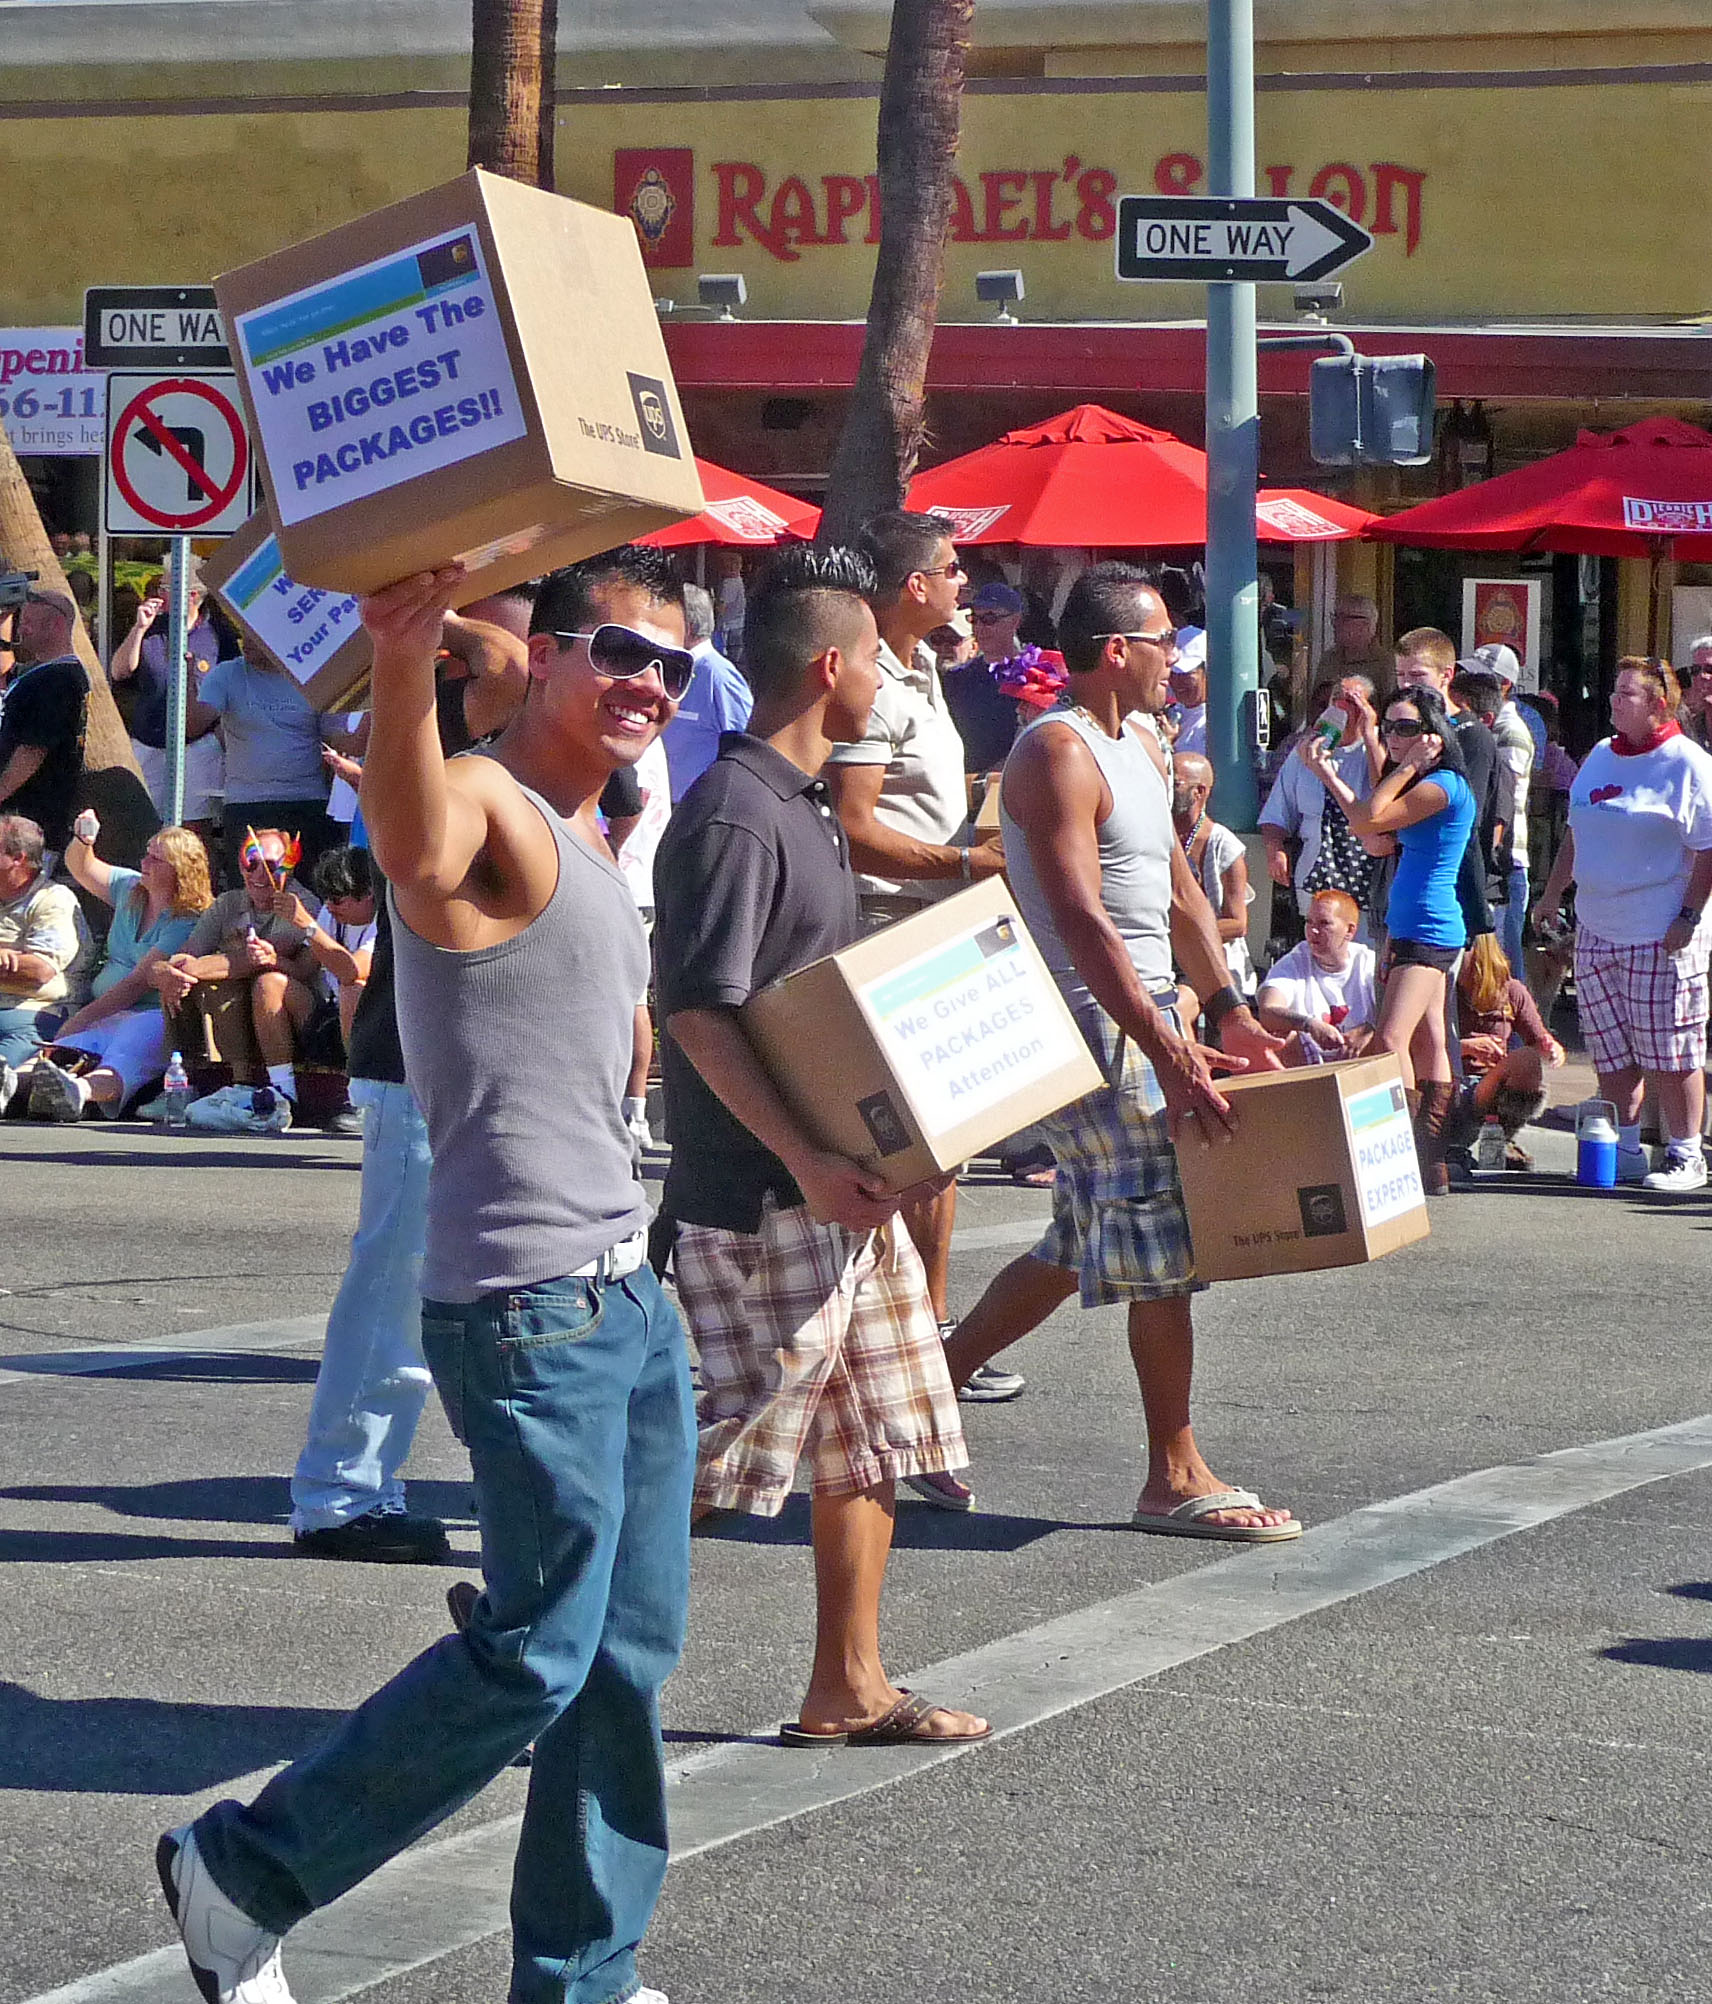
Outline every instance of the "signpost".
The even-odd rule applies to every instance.
[[[1207,287],[1206,447],[1208,460],[1206,587],[1208,752],[1216,774],[1212,809],[1223,823],[1245,833],[1257,825],[1258,722],[1245,734],[1242,713],[1259,718],[1259,589],[1255,523],[1259,433],[1256,284],[1321,281],[1371,247],[1373,237],[1327,201],[1255,196],[1253,0],[1208,0],[1208,196],[1125,196],[1118,203],[1115,274],[1122,281],[1199,282]]]
[[[1116,238],[1116,269],[1119,280],[1272,283],[1310,283],[1330,276],[1372,247],[1373,237],[1332,204],[1318,198],[1120,197]]]
[[[83,349],[86,366],[117,372],[108,376],[103,548],[112,534],[171,536],[167,655],[169,664],[164,817],[173,824],[182,821],[185,753],[186,658],[191,535],[220,536],[239,528],[252,509],[252,457],[224,328],[212,287],[203,286],[92,287],[85,292]]]

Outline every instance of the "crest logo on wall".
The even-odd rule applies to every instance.
[[[620,148],[614,152],[614,209],[630,217],[637,231],[646,266],[684,269],[695,262],[693,149],[685,148]]]

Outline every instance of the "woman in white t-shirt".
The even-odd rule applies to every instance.
[[[1330,887],[1313,895],[1305,921],[1305,939],[1274,963],[1260,989],[1256,1010],[1263,1027],[1287,1039],[1286,1066],[1360,1055],[1370,1041],[1377,1012],[1375,951],[1354,939],[1362,913],[1348,891]]]
[[[1576,976],[1580,1025],[1597,1071],[1600,1095],[1617,1104],[1620,1133],[1618,1178],[1672,1195],[1697,1190],[1709,1180],[1701,1146],[1711,930],[1704,911],[1712,893],[1712,756],[1682,732],[1677,719],[1680,687],[1669,665],[1628,656],[1620,661],[1610,703],[1614,734],[1595,747],[1579,769],[1570,793],[1569,828],[1537,908],[1549,924],[1557,920],[1570,882],[1576,884]],[[1645,1083],[1653,1079],[1668,1143],[1665,1163],[1650,1175],[1638,1133]]]

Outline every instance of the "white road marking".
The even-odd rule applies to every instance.
[[[910,1685],[987,1715],[1001,1739],[1183,1664],[1634,1489],[1712,1466],[1712,1413],[1677,1424],[1490,1468],[1349,1513],[1283,1546],[1249,1548],[1168,1581],[1093,1605],[908,1675]],[[291,1934],[286,1961],[298,2004],[332,2004],[503,1931],[518,1819],[510,1816],[405,1853]],[[739,1740],[694,1754],[669,1766],[674,1856],[681,1859],[902,1780],[982,1748],[907,1748],[821,1755]],[[183,1956],[175,1946],[106,1969],[31,2000],[27,2004],[185,2004],[191,1993]]]

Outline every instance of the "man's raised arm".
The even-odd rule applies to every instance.
[[[414,575],[364,600],[361,614],[373,642],[371,730],[361,784],[362,809],[376,863],[393,886],[437,901],[452,898],[463,884],[487,836],[487,820],[480,804],[449,784],[436,721],[435,660],[445,614],[462,578],[460,569]]]

